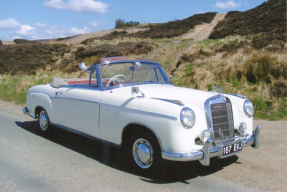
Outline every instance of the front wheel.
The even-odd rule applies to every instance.
[[[134,169],[142,174],[147,175],[156,174],[159,170],[161,166],[162,163],[161,150],[156,137],[152,134],[148,132],[142,132],[137,134],[133,134],[132,138],[127,141],[127,143],[126,150],[128,154],[127,155],[130,162],[131,160]]]
[[[38,124],[40,129],[39,129],[42,134],[46,136],[51,132],[51,127],[49,119],[47,112],[43,109],[41,109],[38,115]]]

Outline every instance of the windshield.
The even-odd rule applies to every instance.
[[[135,62],[131,63],[123,63],[109,64],[101,66],[101,70],[102,84],[104,87],[108,87],[113,86],[124,84],[135,83],[139,84],[144,83],[152,83],[156,82],[161,83],[170,82],[169,79],[164,72],[160,65],[156,64],[140,62]]]

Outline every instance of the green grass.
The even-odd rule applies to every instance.
[[[63,78],[67,78],[76,77],[75,74],[77,73],[72,74],[60,73],[47,72],[47,73],[36,75],[29,75],[15,76],[5,75],[0,78],[0,99],[7,101],[13,101],[17,104],[25,104],[26,100],[26,93],[29,88],[33,86],[38,85],[50,83],[54,76],[55,76]]]
[[[197,42],[196,44],[198,49],[207,49],[211,47],[212,45],[217,48],[217,47],[221,47],[224,43],[225,42],[220,40],[222,39],[205,39],[205,40]]]

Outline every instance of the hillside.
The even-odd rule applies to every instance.
[[[268,35],[268,38],[276,39],[286,41],[286,0],[269,0],[254,8],[244,12],[234,11],[228,12],[224,20],[221,21],[214,29],[209,38],[211,39],[224,38],[228,36],[241,35],[239,36],[255,35],[261,33]]]

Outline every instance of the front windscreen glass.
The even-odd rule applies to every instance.
[[[147,63],[141,62],[136,62],[132,63],[124,63],[112,64],[108,64],[101,66],[101,72],[102,84],[104,87],[108,87],[126,84],[130,84],[157,83],[163,83],[170,82],[169,79],[164,72],[160,65],[156,64]]]

